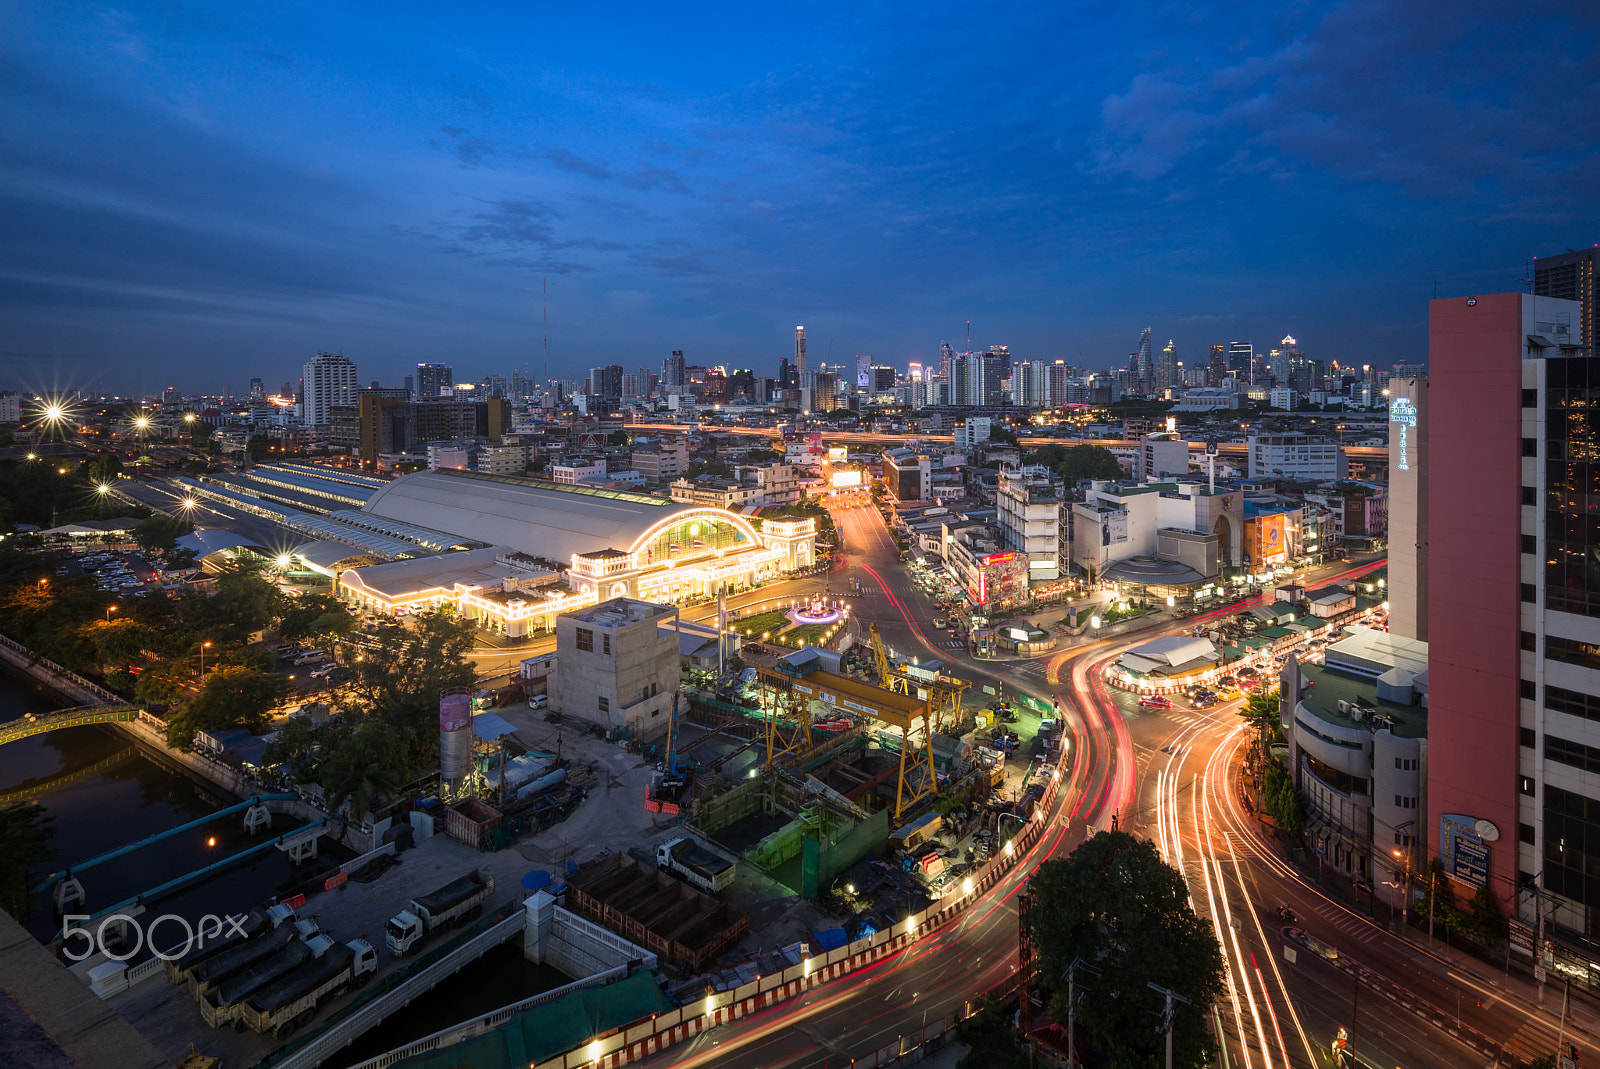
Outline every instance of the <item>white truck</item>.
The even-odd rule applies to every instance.
[[[279,1040],[285,1039],[312,1020],[321,1002],[341,996],[351,987],[364,987],[377,968],[376,950],[367,941],[358,938],[346,944],[332,944],[317,957],[298,966],[246,1000],[238,1014],[243,1024],[258,1033],[273,1032]]]
[[[716,893],[731,885],[736,875],[732,862],[702,847],[690,838],[680,836],[657,847],[656,857],[658,868],[675,875],[707,893]]]
[[[397,958],[420,946],[428,934],[435,930],[475,918],[481,911],[483,903],[493,894],[495,883],[493,877],[482,871],[474,871],[426,895],[413,899],[409,907],[386,922],[386,946]]]

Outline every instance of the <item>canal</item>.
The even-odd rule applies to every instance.
[[[236,801],[231,795],[164,767],[109,726],[91,726],[61,730],[0,746],[0,800],[29,788],[38,788],[27,800],[49,815],[55,857],[38,876],[200,818]],[[334,1065],[350,1065],[443,1029],[462,1020],[570,982],[570,978],[549,967],[526,961],[519,942],[513,939],[347,1048]],[[251,844],[238,813],[83,873],[89,911],[101,909],[222,858]],[[151,906],[153,914],[174,913],[193,921],[205,915],[237,912],[277,895],[350,853],[323,840],[322,860],[297,873],[283,854],[274,849]],[[70,704],[28,678],[0,670],[0,723]],[[44,943],[57,934],[50,902],[41,895],[26,925]],[[273,828],[280,833],[293,825],[278,815]],[[197,1015],[197,1040],[206,1032]]]

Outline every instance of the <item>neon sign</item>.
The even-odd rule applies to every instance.
[[[1411,398],[1399,397],[1391,401],[1389,409],[1389,422],[1398,427],[1397,470],[1409,470],[1408,428],[1418,426],[1418,410]]]

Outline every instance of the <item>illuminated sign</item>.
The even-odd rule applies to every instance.
[[[843,471],[833,473],[831,479],[833,488],[855,487],[862,485],[862,476],[860,471]]]
[[[1418,411],[1412,399],[1399,396],[1391,401],[1389,409],[1389,422],[1397,427],[1396,468],[1402,471],[1409,470],[1408,428],[1418,426]]]

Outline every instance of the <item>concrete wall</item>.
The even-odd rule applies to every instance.
[[[525,956],[531,961],[549,964],[570,977],[580,979],[634,962],[642,962],[645,968],[654,968],[657,963],[656,955],[597,924],[560,907],[551,895],[540,890],[525,902],[527,921],[523,943]]]
[[[1387,594],[1391,604],[1389,622],[1392,634],[1428,642],[1428,615],[1429,486],[1428,473],[1430,432],[1429,421],[1429,380],[1423,377],[1390,380],[1391,406],[1399,399],[1409,400],[1416,410],[1416,423],[1389,422],[1389,498],[1384,503],[1388,509],[1389,552]],[[1374,502],[1372,498],[1355,499],[1364,507]]]
[[[612,627],[584,618],[597,615],[606,603],[557,618],[557,667],[549,682],[551,708],[563,715],[603,726],[606,730],[632,729],[640,739],[665,732],[679,675],[677,641],[671,631],[662,632],[658,625],[673,618],[670,612]],[[579,629],[592,632],[592,650],[580,650],[576,639]],[[607,708],[599,708],[603,698]]]

